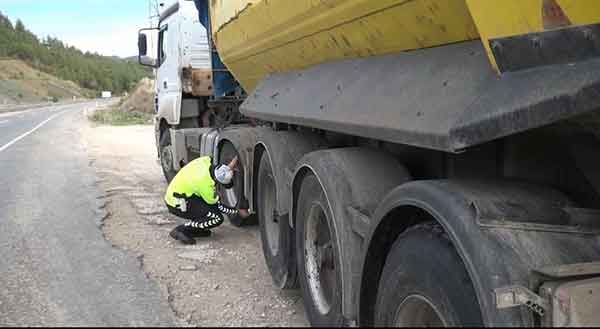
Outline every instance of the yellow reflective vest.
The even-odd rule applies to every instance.
[[[184,195],[188,198],[195,194],[203,199],[207,204],[212,205],[216,204],[219,200],[216,190],[216,184],[211,175],[211,169],[212,159],[208,156],[204,156],[192,161],[185,166],[178,172],[169,185],[164,199],[167,205],[175,208],[178,204],[177,199],[173,196],[174,193]]]

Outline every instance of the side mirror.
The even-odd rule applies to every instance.
[[[144,66],[156,67],[157,66],[157,62],[156,59],[144,55],[139,57],[139,63]]]
[[[138,63],[144,66],[149,66],[155,68],[157,67],[157,61],[155,56],[149,56],[148,52],[149,48],[148,41],[148,33],[152,33],[150,37],[150,42],[152,43],[155,38],[153,37],[157,35],[158,28],[145,28],[138,31]],[[151,44],[150,48],[151,53],[155,53],[155,45]]]
[[[146,34],[143,33],[139,33],[138,36],[138,44],[139,56],[142,57],[147,55],[147,38]]]

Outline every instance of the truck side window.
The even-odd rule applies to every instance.
[[[168,43],[168,32],[167,34],[168,29],[168,25],[164,25],[166,26],[162,27],[159,33],[159,66],[163,64],[165,60],[168,53],[167,51]]]

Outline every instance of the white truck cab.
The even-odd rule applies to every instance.
[[[189,0],[178,0],[164,9],[160,14],[158,26],[140,30],[138,41],[140,64],[153,67],[156,73],[155,92],[156,115],[155,120],[155,131],[158,154],[167,180],[172,179],[181,165],[175,150],[175,135],[179,129],[199,128],[203,126],[202,117],[207,108],[206,104],[208,99],[212,94],[212,72],[207,32],[200,23],[194,2]],[[156,42],[156,46],[148,47],[149,39]],[[149,52],[149,48],[155,50]]]

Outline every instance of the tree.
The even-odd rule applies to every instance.
[[[47,37],[41,40],[34,34],[28,31],[21,20],[17,20],[14,29],[10,20],[0,13],[0,57],[10,57],[20,59],[39,70],[56,76],[63,79],[73,81],[84,88],[96,91],[111,90],[117,95],[128,90],[141,78],[151,76],[152,72],[144,68],[121,59],[103,56],[96,53],[84,52],[74,47],[67,45],[56,37]]]
[[[12,30],[13,28],[11,21],[9,20],[7,16],[3,15],[3,14],[0,10],[0,27],[2,27],[7,28]]]
[[[24,32],[26,31],[25,27],[23,23],[19,18],[16,22],[15,26],[15,30],[19,32]]]

